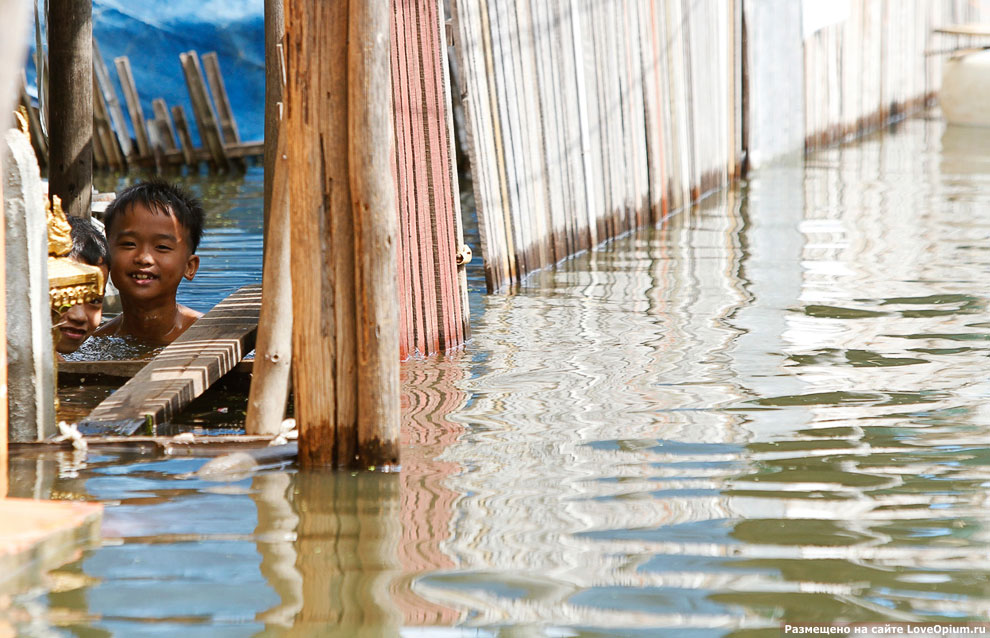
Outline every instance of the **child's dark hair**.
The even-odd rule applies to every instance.
[[[97,266],[103,264],[110,268],[110,255],[107,241],[102,232],[88,219],[73,216],[69,216],[68,221],[71,228],[70,234],[72,242],[72,248],[67,257],[78,259],[90,265]]]
[[[177,186],[163,180],[155,178],[138,183],[123,190],[107,208],[104,215],[104,220],[107,236],[109,237],[117,217],[125,212],[135,204],[141,204],[156,213],[171,214],[189,233],[192,252],[195,253],[202,235],[205,213],[200,202]]]

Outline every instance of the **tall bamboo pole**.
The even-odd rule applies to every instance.
[[[398,223],[392,167],[394,144],[390,67],[390,2],[355,2],[350,3],[348,35],[348,120],[350,176],[356,259],[358,395],[358,455],[362,465],[398,464],[399,419],[400,415],[398,292],[396,277],[398,270]]]
[[[60,197],[65,211],[68,215],[87,218],[91,215],[93,110],[92,21],[92,0],[50,0],[49,11],[48,40],[50,67],[49,121],[49,173],[50,193]]]

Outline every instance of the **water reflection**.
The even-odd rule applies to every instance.
[[[652,231],[636,233],[533,278],[513,295],[477,298],[472,341],[456,356],[403,363],[403,469],[399,475],[302,474],[290,469],[227,484],[180,478],[203,462],[116,453],[15,459],[10,484],[14,495],[96,499],[108,504],[104,546],[64,569],[61,578],[11,602],[0,615],[28,636],[61,630],[79,635],[333,635],[474,636],[775,636],[780,622],[980,620],[990,613],[990,458],[987,365],[990,319],[983,282],[990,265],[987,183],[990,156],[932,119],[918,119],[856,145],[824,151],[802,163],[775,166]],[[59,586],[76,593],[58,599]]]

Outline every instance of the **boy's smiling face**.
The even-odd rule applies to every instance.
[[[121,214],[114,222],[108,238],[111,255],[111,279],[120,292],[122,302],[132,301],[150,303],[174,300],[177,288],[183,278],[191,280],[198,269],[199,257],[193,254],[188,232],[173,215],[152,210],[137,202]]]

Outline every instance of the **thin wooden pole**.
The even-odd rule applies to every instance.
[[[265,111],[264,138],[266,142],[264,149],[264,234],[267,242],[273,183],[273,170],[277,153],[275,142],[282,116],[280,111],[283,94],[284,78],[282,64],[279,54],[279,46],[282,42],[285,32],[284,0],[265,0]]]
[[[391,100],[381,96],[391,96],[389,2],[355,2],[350,3],[348,33],[348,120],[350,176],[355,245],[357,314],[358,428],[358,458],[362,466],[397,465],[399,460],[399,422],[400,418],[397,266],[397,235],[398,219],[391,165],[394,149]]]
[[[50,0],[50,20],[48,26],[51,92],[49,97],[50,149],[49,175],[50,193],[61,198],[64,210],[68,215],[88,218],[91,214],[93,111],[92,0]]]
[[[262,304],[258,328],[255,360],[249,396],[245,430],[249,434],[277,434],[284,415],[288,397],[291,365],[292,329],[292,293],[288,175],[288,161],[285,131],[278,131],[275,154],[272,205],[264,248],[265,253],[262,286]]]

